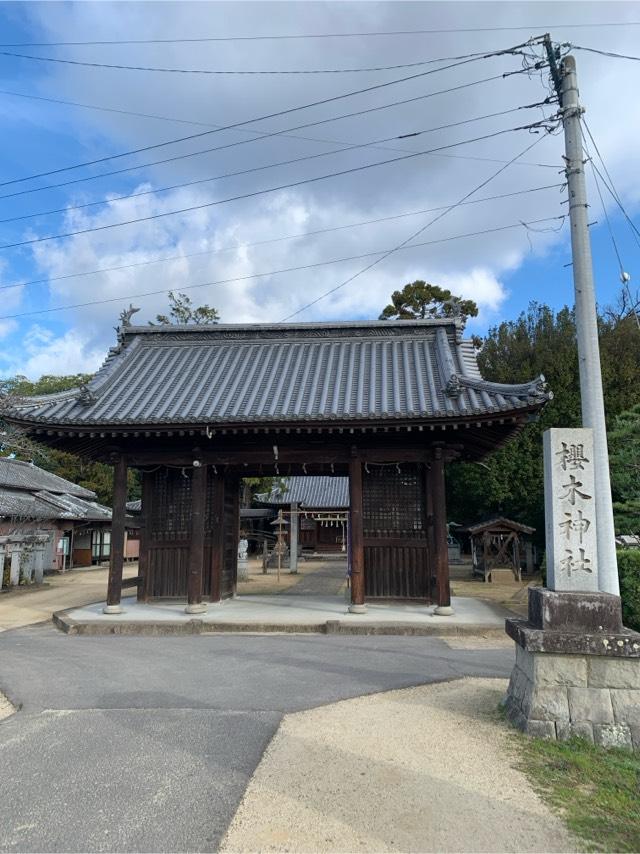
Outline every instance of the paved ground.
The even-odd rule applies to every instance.
[[[436,616],[432,605],[399,602],[385,603],[368,602],[366,614],[349,614],[347,601],[342,596],[302,595],[283,593],[275,596],[242,596],[207,606],[207,611],[196,615],[207,627],[233,627],[256,631],[296,627],[301,631],[313,628],[318,631],[330,621],[349,628],[353,627],[393,625],[422,629],[434,633],[444,630],[491,630],[503,634],[505,618],[513,615],[500,606],[470,598],[452,598],[454,614],[450,616]],[[185,604],[171,602],[139,603],[132,598],[122,599],[123,614],[117,615],[104,615],[103,602],[69,610],[66,615],[74,624],[83,625],[106,626],[134,624],[153,624],[161,627],[170,624],[188,624],[195,616],[185,613]]]
[[[348,698],[465,676],[508,677],[513,661],[513,648],[506,640],[469,650],[470,640],[452,647],[435,638],[289,635],[215,635],[192,637],[72,637],[45,625],[4,632],[0,637],[0,687],[21,710],[0,723],[0,851],[216,851],[251,777],[284,714],[314,708]]]
[[[500,679],[466,679],[368,696],[286,716],[251,782],[221,847],[224,852],[331,852],[352,851],[451,852],[575,851],[575,844],[560,821],[541,800],[522,773],[513,767],[513,746],[496,710],[508,682]]]
[[[36,589],[26,587],[0,593],[0,632],[9,629],[51,620],[51,616],[54,611],[104,600],[106,595],[108,570],[101,567],[72,570],[64,574],[45,576],[45,585]],[[137,563],[125,564],[124,578],[135,576],[138,572]]]

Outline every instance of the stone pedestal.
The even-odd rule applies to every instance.
[[[532,736],[564,740],[577,735],[606,747],[621,747],[640,750],[640,635],[622,627],[620,598],[604,593],[552,591],[544,588],[531,588],[529,592],[529,620],[510,619],[506,621],[506,632],[516,642],[516,663],[512,672],[505,704],[508,717],[516,726]]]

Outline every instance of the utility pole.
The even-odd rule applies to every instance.
[[[565,139],[565,157],[570,220],[581,402],[583,426],[593,430],[598,569],[598,586],[600,591],[619,596],[619,586],[603,392],[590,238],[588,226],[588,209],[580,117],[583,111],[579,103],[575,58],[570,55],[563,59],[559,68],[550,37],[546,34],[544,41],[552,77],[559,99]]]

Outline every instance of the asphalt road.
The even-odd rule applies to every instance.
[[[250,778],[284,714],[366,694],[467,676],[509,676],[514,657],[511,648],[453,649],[436,638],[297,635],[216,635],[188,637],[67,636],[44,624],[0,634],[0,689],[22,710],[0,723],[0,850],[25,852],[136,851],[216,851]]]

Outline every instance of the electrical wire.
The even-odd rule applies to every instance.
[[[256,138],[247,140],[239,140],[221,145],[169,157],[132,166],[68,180],[54,184],[20,190],[0,196],[0,200],[73,185],[106,178],[150,167],[178,161],[255,142]],[[265,132],[260,135],[260,142],[264,139],[284,135],[290,130],[295,130],[318,126],[347,118],[355,117],[414,102],[468,88],[475,85],[502,79],[506,75],[495,75],[488,78],[484,78],[422,95],[319,120],[309,122],[279,131]],[[382,150],[400,151],[404,153],[406,149],[371,145]],[[332,144],[343,145],[349,147],[350,143],[333,140]],[[544,105],[547,101],[528,106],[536,107]],[[315,140],[329,144],[330,140]],[[531,165],[550,166],[547,164],[526,164]],[[553,164],[551,168],[557,169],[557,165]],[[522,72],[510,72],[514,74]]]
[[[223,126],[211,123],[139,112],[71,101],[0,89],[0,94],[27,99],[79,108],[132,116],[140,118],[219,129]],[[305,136],[282,131],[277,133],[278,136],[317,143],[343,145],[344,141],[332,139]],[[258,130],[245,128],[236,128],[234,132],[250,134],[256,137],[273,137],[273,132],[262,132]],[[506,162],[495,158],[473,157],[441,154],[437,156],[500,163]],[[422,96],[397,102],[374,109],[383,109],[432,97],[432,92]],[[521,161],[517,165],[557,169],[557,164],[551,164],[533,163],[529,161]],[[405,150],[388,146],[371,146],[381,150],[398,152]],[[109,173],[103,173],[86,179],[105,177]],[[22,192],[36,192],[40,189],[50,189],[46,187]],[[484,82],[498,78],[487,78]],[[0,198],[6,198],[10,196],[0,196]],[[66,186],[62,184],[53,186]],[[143,167],[132,167],[132,169]]]
[[[537,108],[540,104],[521,106],[489,114],[417,131],[397,135],[367,142],[347,144],[341,148],[268,164],[257,166],[175,184],[164,187],[117,196],[112,196],[85,203],[67,206],[60,208],[21,215],[0,219],[0,224],[24,220],[82,209],[143,196],[152,195],[252,173],[330,156],[337,154],[369,147],[376,147],[380,143],[403,139],[416,138],[423,135],[514,113],[524,109]]]
[[[364,171],[369,169],[413,159],[437,151],[490,139],[508,133],[531,129],[541,126],[539,122],[528,125],[505,129],[471,139],[445,145],[424,151],[414,152],[398,157],[309,178],[261,190],[170,211],[166,211],[148,216],[59,234],[36,238],[0,245],[0,250],[14,248],[106,230],[117,227],[125,226],[205,209],[235,201],[251,198],[261,195],[333,178]]]
[[[232,70],[194,69],[139,66],[83,61],[52,57],[35,56],[0,50],[0,56],[12,57],[29,60],[73,65],[85,67],[148,72],[207,75],[309,75],[377,72],[419,67],[436,63],[482,56],[481,52],[459,56],[416,61],[408,63],[355,68],[328,69],[260,70]]]
[[[586,131],[607,177],[606,179],[593,163],[593,167],[600,177],[603,183],[617,204],[631,229],[637,244],[640,249],[640,232],[635,223],[627,212],[615,187],[613,180],[586,120],[583,115],[581,118],[581,123],[583,130],[583,140],[584,138],[584,129]]]
[[[326,97],[309,103],[229,124],[216,129],[209,130],[163,142],[153,144],[68,166],[5,181],[0,183],[0,187],[5,186],[93,165],[176,144],[197,139],[227,130],[231,130],[245,125],[286,115],[306,109],[326,104],[418,79],[434,73],[451,69],[485,58],[517,52],[518,48],[523,46],[517,46],[509,50],[492,53],[467,59],[439,68],[420,72],[397,79],[369,86],[338,95]]]
[[[404,248],[422,233],[459,206],[477,192],[492,181],[508,168],[513,163],[539,143],[545,137],[540,137],[513,158],[506,164],[463,196],[460,200],[450,206],[395,247],[389,250],[379,258],[375,260],[342,282],[301,307],[284,318],[281,322],[285,322],[305,311],[349,284],[396,252]]]
[[[432,240],[386,250],[382,250],[303,265],[285,268],[262,273],[258,273],[190,285],[179,285],[179,291],[185,291],[200,288],[245,281],[287,273],[301,271],[364,258],[380,254],[384,257],[393,252],[415,248],[495,233],[511,229],[523,227],[523,221],[515,223],[479,231]],[[163,294],[176,290],[176,285],[167,288],[68,305],[52,307],[9,315],[0,316],[0,320],[5,320],[50,313],[141,298]],[[545,218],[524,224],[528,225],[566,219],[565,214],[558,216]]]
[[[622,21],[618,22],[586,23],[558,23],[541,25],[462,28],[446,28],[364,32],[331,33],[281,34],[242,36],[215,36],[187,38],[110,40],[5,43],[0,45],[4,48],[84,46],[125,45],[200,43],[214,42],[311,39],[380,37],[397,36],[412,36],[441,34],[499,32],[530,31],[545,32],[552,28],[573,28],[577,29],[588,28],[640,26],[640,21]]]
[[[622,54],[610,51],[588,47],[576,45],[572,43],[566,43],[561,46],[570,48],[572,50],[578,50],[613,58],[617,58],[629,60],[640,61],[640,57],[638,56]]]
[[[334,232],[351,228],[391,221],[403,218],[444,210],[448,205],[380,217],[375,219],[355,222],[336,226],[248,243],[240,243],[219,249],[201,251],[158,258],[121,265],[59,276],[40,279],[0,286],[0,291],[13,289],[32,285],[48,283],[108,272],[120,271],[154,264],[219,254],[279,242]],[[489,201],[494,201],[562,187],[564,184],[558,183],[481,198],[464,202],[461,206],[480,204]]]
[[[634,301],[629,284],[629,275],[625,269],[606,207],[598,178],[599,171],[595,165],[588,149],[584,135],[584,130],[582,130],[583,139],[585,144],[585,150],[590,163],[595,184],[607,226],[614,251],[619,266],[620,280],[629,300],[630,312],[634,315],[639,331],[640,329],[640,317],[634,306]],[[596,146],[595,141],[589,131],[589,135],[593,141],[594,147]],[[634,233],[636,239],[636,243],[640,246],[637,235]],[[605,169],[604,162],[598,151],[598,154]],[[614,189],[614,199],[617,194]],[[607,183],[602,179],[605,184]]]

